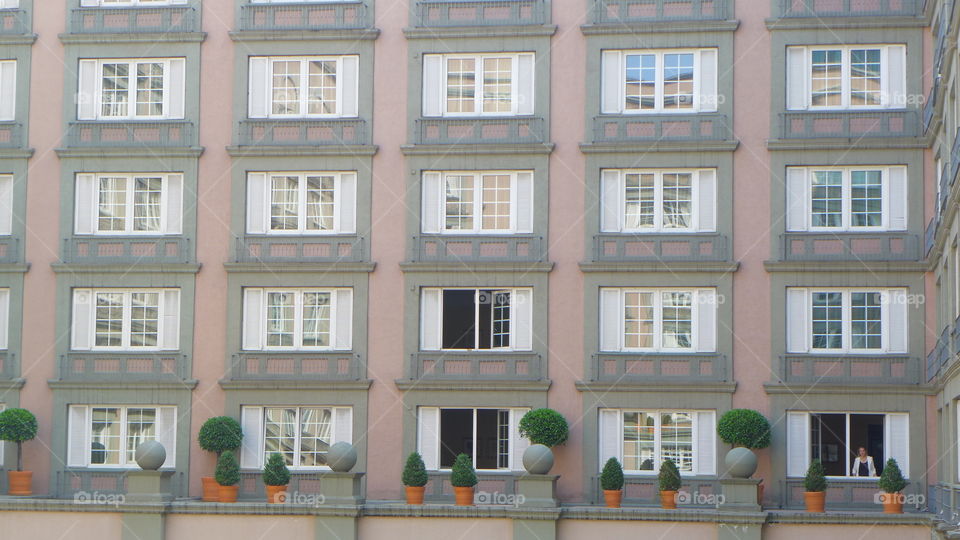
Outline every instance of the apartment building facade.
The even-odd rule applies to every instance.
[[[773,445],[759,452],[765,509],[796,509],[803,505],[802,478],[811,459],[822,459],[831,481],[830,508],[875,510],[876,481],[851,475],[853,454],[863,445],[878,463],[897,458],[921,510],[955,523],[960,499],[955,321],[960,310],[956,240],[957,110],[954,88],[958,15],[951,0],[588,0],[359,0],[355,1],[1,0],[0,9],[0,334],[2,405],[29,408],[40,418],[40,434],[25,458],[36,492],[67,500],[79,492],[125,493],[136,443],[152,438],[165,444],[176,497],[196,497],[215,460],[195,442],[199,427],[209,416],[230,415],[243,424],[241,499],[260,500],[263,456],[283,448],[299,491],[310,492],[326,468],[325,447],[342,440],[355,445],[367,503],[401,500],[400,470],[407,453],[420,451],[429,470],[428,503],[450,503],[449,468],[459,450],[470,453],[485,491],[514,494],[526,443],[516,426],[526,409],[550,406],[571,422],[571,440],[556,451],[560,503],[585,509],[602,503],[598,474],[609,456],[625,463],[627,507],[653,505],[660,461],[674,458],[689,490],[718,495],[727,446],[716,437],[716,420],[731,407],[755,408],[772,420]]]

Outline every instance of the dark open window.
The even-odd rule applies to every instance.
[[[442,304],[442,349],[490,349],[510,347],[511,292],[500,290],[449,289],[443,291]]]
[[[873,458],[877,475],[881,472],[886,456],[884,445],[884,426],[885,414],[876,414],[819,413],[811,415],[811,458],[822,460],[826,476],[850,476],[852,466],[861,446],[865,448],[868,455]]]
[[[458,453],[464,453],[474,458],[475,469],[500,469],[509,467],[509,410],[495,409],[440,409],[440,468],[451,468]]]

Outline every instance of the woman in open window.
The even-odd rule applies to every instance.
[[[872,456],[868,455],[865,447],[861,446],[858,449],[858,454],[852,466],[851,475],[859,477],[876,477],[877,475]]]

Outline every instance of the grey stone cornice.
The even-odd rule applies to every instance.
[[[338,390],[368,390],[373,381],[368,379],[361,380],[321,381],[313,381],[303,378],[291,380],[274,380],[268,379],[246,380],[224,379],[219,381],[220,387],[225,390],[325,390],[329,391]]]
[[[934,385],[922,385],[896,384],[892,383],[888,385],[876,384],[865,385],[846,383],[795,383],[791,384],[768,382],[763,385],[766,394],[799,395],[812,395],[823,394],[848,395],[936,395],[937,391]]]
[[[670,393],[679,392],[716,393],[727,393],[731,394],[736,391],[737,382],[705,382],[692,380],[688,383],[672,381],[667,383],[663,382],[658,382],[652,377],[650,383],[623,382],[576,381],[575,386],[579,392],[598,392],[602,393],[623,392],[666,392]]]
[[[0,264],[0,274],[7,273],[25,273],[29,270],[31,265],[28,263],[16,263],[12,264]]]
[[[197,263],[164,263],[158,264],[146,263],[142,264],[136,263],[86,264],[74,264],[58,262],[50,265],[54,272],[60,274],[67,274],[71,273],[84,274],[118,273],[131,274],[165,274],[176,273],[195,274],[199,272],[202,265]]]
[[[795,17],[769,18],[764,21],[768,30],[813,30],[828,31],[866,29],[879,29],[890,28],[901,29],[905,28],[914,29],[922,29],[930,25],[926,17],[898,16],[876,16],[854,17],[849,16],[837,17],[825,16],[823,17]]]
[[[5,159],[30,159],[33,155],[35,151],[31,148],[10,148],[6,149],[0,149],[0,158]]]
[[[902,525],[932,526],[935,516],[928,513],[885,514],[877,512],[863,512],[837,511],[831,510],[826,513],[810,513],[799,511],[772,510],[767,512],[767,524],[844,524]]]
[[[475,26],[453,27],[408,27],[403,30],[404,36],[409,40],[448,38],[494,38],[517,37],[551,37],[557,32],[557,25],[516,25],[514,26]]]
[[[578,264],[583,273],[607,273],[640,272],[689,273],[730,273],[738,271],[740,263],[720,261],[714,262],[690,261],[635,261],[613,262],[599,262],[585,261]]]
[[[912,137],[845,138],[787,139],[772,138],[767,141],[767,149],[773,151],[780,150],[784,151],[809,150],[845,150],[896,149],[900,150],[907,149],[927,149],[930,145],[929,138],[922,136]]]
[[[113,380],[91,381],[68,381],[51,379],[46,382],[51,389],[115,390],[151,390],[180,391],[192,392],[198,384],[198,380],[192,379],[177,381],[121,381]]]
[[[63,33],[58,35],[59,40],[65,45],[78,44],[106,44],[113,45],[121,43],[202,43],[208,35],[204,32],[156,32],[146,33],[124,32],[104,33]]]
[[[845,261],[786,261],[768,260],[764,262],[764,267],[767,272],[864,272],[923,273],[927,272],[927,264],[925,260],[913,261],[859,261],[855,260]]]
[[[456,272],[483,273],[499,272],[522,273],[544,273],[552,271],[555,263],[549,262],[482,262],[459,261],[455,262],[403,262],[398,265],[404,273],[433,273]]]
[[[54,150],[59,158],[108,158],[112,157],[127,158],[133,157],[150,158],[199,158],[205,149],[201,147],[173,147],[144,146],[140,147],[122,147],[58,148]]]
[[[374,271],[377,263],[369,262],[332,262],[328,263],[310,262],[277,262],[273,263],[261,262],[240,263],[236,262],[227,262],[222,264],[228,273],[260,273],[265,272],[274,273],[369,273]]]
[[[550,508],[537,508],[518,506],[459,506],[434,504],[410,505],[403,503],[380,501],[377,504],[364,504],[362,516],[393,517],[445,517],[468,518],[496,518],[555,521],[561,517],[562,511],[560,507]]]
[[[308,157],[315,156],[361,156],[366,157],[375,155],[380,147],[376,145],[325,145],[303,146],[280,146],[259,145],[255,146],[229,146],[225,148],[231,157],[291,157],[304,156]]]
[[[375,28],[364,28],[362,29],[337,29],[315,30],[295,30],[255,31],[248,30],[240,31],[232,31],[227,33],[233,42],[265,42],[288,41],[342,41],[375,40],[380,36],[380,30]]]
[[[581,143],[579,146],[582,153],[587,154],[618,153],[670,152],[733,152],[739,147],[739,140],[714,141],[710,140],[700,140],[698,141],[661,141],[639,142],[603,143]]]
[[[38,34],[23,34],[21,35],[10,35],[0,36],[0,45],[32,45],[38,38]]]
[[[432,380],[398,379],[394,382],[398,389],[405,392],[421,390],[426,391],[454,391],[458,392],[469,391],[529,391],[540,392],[547,391],[553,382],[548,379],[540,381],[468,379],[464,380]]]
[[[517,144],[473,144],[401,145],[401,152],[405,155],[486,155],[549,154],[553,152],[555,145],[551,143],[521,143]]]
[[[22,388],[25,384],[26,380],[25,378],[11,378],[7,379],[0,379],[0,390],[14,390]]]
[[[596,35],[613,35],[659,33],[680,33],[684,32],[699,33],[722,32],[734,32],[739,26],[739,20],[704,20],[700,21],[693,20],[689,21],[663,21],[644,23],[595,23],[580,25],[582,34],[589,36]]]
[[[609,508],[598,506],[563,506],[562,510],[561,519],[568,519],[635,521],[688,522],[722,523],[727,524],[760,525],[766,522],[768,512],[732,512],[715,510],[707,508],[666,510],[661,508],[651,507],[633,507]]]

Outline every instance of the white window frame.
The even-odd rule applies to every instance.
[[[605,192],[609,186],[601,185],[601,232],[612,232],[638,234],[679,234],[716,231],[717,169],[659,168],[657,169],[602,169],[601,174],[602,184],[616,181],[616,208],[612,209],[616,214],[616,229],[607,224],[613,216],[608,217],[606,213],[611,211],[608,200],[613,196]],[[648,228],[627,228],[626,223],[626,176],[631,174],[654,174],[654,212],[655,226]],[[691,178],[691,201],[690,226],[685,228],[668,228],[663,226],[663,178],[664,174],[689,174]]]
[[[153,409],[155,413],[155,440],[172,448],[165,448],[167,457],[161,469],[169,469],[175,467],[177,418],[177,406],[146,404],[110,404],[75,404],[69,406],[68,436],[67,447],[72,453],[73,437],[78,435],[73,424],[77,412],[83,411],[84,420],[82,440],[83,452],[82,456],[68,456],[68,467],[77,467],[100,470],[121,470],[138,469],[139,465],[134,461],[127,461],[128,413],[129,409]],[[93,409],[120,409],[120,459],[118,464],[95,464],[90,462],[91,452]],[[171,425],[167,425],[165,416],[170,416]],[[81,460],[82,465],[74,460]]]
[[[152,237],[176,234],[180,234],[182,224],[179,219],[182,214],[182,201],[183,175],[178,173],[98,173],[90,175],[93,181],[92,200],[84,200],[86,194],[76,189],[76,206],[78,210],[75,215],[75,234],[92,234],[96,236],[148,236]],[[137,231],[133,229],[134,213],[134,191],[135,181],[139,178],[161,178],[160,226],[158,231]],[[126,208],[125,229],[121,231],[99,231],[99,208],[100,180],[104,178],[125,178]],[[90,225],[81,223],[84,212],[78,211],[85,205],[89,205]],[[87,174],[77,174],[77,183],[82,179]],[[88,227],[93,230],[87,233]]]
[[[518,171],[485,171],[443,171],[441,181],[442,198],[440,202],[441,206],[442,234],[449,235],[475,235],[498,234],[515,234],[517,230],[518,200],[518,186],[517,179]],[[510,226],[505,229],[485,229],[481,228],[483,203],[482,198],[483,187],[482,182],[483,176],[493,176],[496,175],[510,175]],[[446,227],[446,181],[449,176],[473,176],[473,203],[472,216],[474,224],[473,229],[450,229]]]
[[[812,232],[837,232],[884,231],[890,229],[890,167],[884,166],[871,167],[867,166],[856,166],[852,167],[807,167],[807,181],[809,185],[806,200],[806,211],[810,225],[808,229]],[[859,171],[880,171],[882,196],[881,207],[881,226],[852,226],[852,173]],[[813,226],[813,199],[812,194],[813,182],[815,173],[837,171],[842,173],[841,199],[842,205],[842,225],[838,227]]]
[[[0,61],[0,121],[15,121],[17,112],[16,106],[17,102],[17,60],[13,59]],[[0,5],[0,8],[11,7]]]
[[[251,315],[246,305],[248,294],[262,294],[262,300],[258,308],[259,318],[259,335],[255,338],[261,346],[253,348],[248,347],[248,336],[243,336],[244,350],[251,350],[267,352],[316,351],[340,351],[352,349],[352,320],[353,312],[352,297],[353,291],[349,288],[302,287],[298,288],[280,287],[261,288],[255,287],[245,287],[243,291],[244,299],[244,319],[243,332],[251,331],[246,318]],[[303,296],[308,293],[326,293],[330,295],[329,346],[303,346]],[[267,345],[268,331],[269,295],[274,293],[287,294],[295,294],[294,309],[294,345],[289,347]],[[340,305],[349,298],[349,305]],[[346,322],[346,329],[339,327]],[[341,336],[340,332],[347,332],[346,336]],[[337,346],[344,342],[347,347]],[[343,308],[347,310],[346,314],[342,313]]]
[[[909,60],[906,44],[901,43],[865,43],[849,45],[845,44],[794,46],[787,46],[787,83],[786,87],[787,109],[794,110],[825,111],[903,109],[907,107],[907,89],[906,64]],[[851,73],[850,50],[880,49],[881,55],[880,61],[881,73],[880,103],[876,105],[852,105],[851,100]],[[813,105],[812,58],[814,51],[841,50],[841,105]]]
[[[314,404],[280,404],[248,404],[241,406],[240,418],[243,431],[243,439],[239,458],[241,469],[262,472],[264,464],[267,458],[265,445],[266,423],[266,409],[277,408],[277,409],[294,408],[298,410],[298,423],[301,408],[320,408],[332,410],[331,421],[331,446],[338,442],[347,442],[353,444],[353,407],[348,405]],[[305,467],[296,465],[288,467],[292,470],[307,471],[329,470],[329,466],[319,466]],[[299,433],[296,440],[299,442]],[[299,443],[297,447],[299,453]]]
[[[265,405],[263,408],[263,414],[262,423],[263,433],[260,438],[260,442],[262,458],[265,463],[268,458],[266,451],[266,435],[267,409],[296,409],[296,413],[297,429],[295,435],[294,455],[293,464],[287,466],[292,471],[307,471],[330,470],[330,466],[308,466],[298,465],[299,461],[301,446],[302,424],[302,409],[309,408],[324,409],[330,411],[330,432],[331,436],[330,447],[334,444],[336,438],[338,417],[335,406],[314,405]]]
[[[75,334],[79,331],[76,327],[79,308],[77,302],[80,295],[89,294],[89,333],[86,337],[89,343],[89,347],[80,348],[76,346],[78,336],[74,335],[71,350],[83,350],[107,352],[128,352],[133,353],[172,350],[179,350],[179,325],[180,313],[172,314],[166,313],[167,307],[166,297],[168,293],[176,296],[176,302],[179,308],[180,289],[174,288],[78,288],[73,290],[72,299],[73,303],[74,323],[70,333]],[[153,347],[130,346],[131,333],[132,293],[150,293],[158,295],[157,338],[157,346]],[[123,294],[121,346],[96,346],[96,300],[98,294]],[[174,348],[165,347],[165,343],[176,342],[178,346]],[[168,333],[172,331],[177,333],[172,340]]]
[[[699,426],[697,412],[711,412],[713,411],[698,410],[646,409],[619,409],[622,429],[624,422],[623,416],[628,413],[644,413],[655,417],[654,436],[654,468],[648,471],[636,469],[624,469],[624,474],[640,476],[656,476],[664,459],[662,449],[662,428],[661,415],[667,413],[677,413],[690,414],[692,426],[691,439],[692,444],[691,457],[691,466],[693,470],[684,472],[687,474],[695,474],[697,461]],[[621,428],[621,456],[625,454],[625,443],[623,439]]]
[[[494,406],[484,407],[443,406],[436,407],[438,421],[443,410],[472,410],[472,426],[471,430],[473,445],[470,456],[472,464],[476,469],[477,441],[477,411],[482,409],[493,410],[500,412],[507,412],[509,417],[508,438],[508,466],[494,469],[478,469],[478,472],[487,473],[511,473],[520,469],[522,465],[517,458],[530,443],[519,436],[518,425],[520,418],[531,409],[527,407],[502,407]],[[428,466],[427,469],[434,471],[450,471],[450,468],[441,468],[439,455],[442,442],[440,431],[440,426],[438,423],[436,435],[437,448],[420,448],[424,440],[422,436],[423,426],[418,425],[418,451],[423,455],[436,455],[436,467]],[[417,422],[420,424],[420,417]]]
[[[692,418],[692,470],[683,474],[698,476],[717,476],[717,438],[716,431],[717,411],[708,409],[600,408],[598,412],[599,457],[597,466],[602,470],[608,458],[614,457],[624,464],[624,417],[625,413],[640,412],[656,415],[657,421],[657,428],[655,432],[656,456],[659,461],[655,463],[654,470],[648,471],[625,469],[624,475],[640,478],[656,476],[659,472],[659,466],[662,461],[661,447],[662,439],[660,413],[689,413]]]
[[[611,321],[618,326],[611,329],[604,328],[608,322],[601,313],[601,336],[615,329],[618,337],[618,344],[616,348],[605,348],[601,345],[601,352],[646,353],[665,353],[688,354],[701,352],[716,352],[716,341],[714,336],[712,351],[705,351],[700,341],[706,339],[711,330],[701,328],[701,316],[708,315],[704,311],[714,310],[712,320],[716,320],[717,293],[715,289],[687,288],[661,288],[632,287],[610,288],[604,287],[600,289],[601,295],[615,293],[619,295],[619,311],[617,320]],[[691,295],[691,346],[684,348],[672,348],[662,346],[663,316],[663,297],[664,293],[682,293]],[[626,327],[626,295],[631,293],[651,294],[653,298],[653,347],[625,347]],[[605,306],[601,305],[601,312]]]
[[[704,80],[705,72],[712,71],[715,77],[717,73],[717,65],[705,66],[704,61],[715,64],[718,53],[717,48],[679,48],[675,49],[632,49],[603,51],[603,62],[617,62],[616,70],[617,76],[616,101],[615,112],[610,108],[612,104],[606,104],[603,108],[605,113],[629,115],[693,114],[717,111],[718,97],[714,92],[707,91],[708,87],[716,90],[718,82],[715,78],[709,81]],[[663,59],[665,54],[691,54],[693,58],[693,99],[692,107],[685,109],[664,107],[664,68]],[[651,109],[626,109],[626,82],[627,56],[652,55],[656,56],[655,107]],[[614,95],[613,89],[603,88],[602,95]],[[605,76],[602,84],[613,82]],[[613,69],[612,65],[604,69]]]
[[[890,294],[907,294],[904,289],[863,288],[809,287],[808,292],[807,312],[808,324],[807,336],[810,354],[884,354],[889,352],[890,328],[890,318],[886,306],[891,305]],[[880,349],[856,349],[851,347],[852,335],[852,293],[875,293],[880,295],[881,317],[881,336],[882,344]],[[842,325],[842,348],[813,348],[812,343],[813,336],[812,325],[813,295],[820,293],[841,293]]]
[[[884,107],[883,103],[888,95],[889,78],[890,74],[887,71],[887,48],[880,45],[837,45],[835,46],[810,46],[807,51],[808,71],[807,75],[810,88],[807,93],[807,105],[812,110],[865,109],[869,110]],[[851,61],[850,54],[852,50],[876,50],[880,50],[881,82],[881,105],[852,105],[851,100],[852,89],[851,84]],[[820,51],[834,51],[841,50],[841,106],[813,105],[812,76],[811,69],[813,53]]]
[[[343,118],[344,92],[343,67],[343,56],[270,56],[268,60],[268,88],[272,94],[274,65],[279,62],[292,62],[299,61],[300,65],[299,98],[298,105],[301,112],[292,114],[273,113],[273,97],[268,98],[267,109],[267,118],[289,119],[304,118]],[[335,100],[336,112],[327,114],[308,112],[309,94],[309,72],[308,63],[317,61],[322,62],[328,62],[332,61],[336,63],[336,96]]]
[[[517,115],[519,94],[518,82],[519,70],[519,54],[514,53],[490,54],[451,54],[443,56],[443,82],[442,95],[447,96],[448,88],[447,83],[449,79],[449,61],[454,60],[473,60],[475,68],[474,75],[474,112],[452,112],[447,109],[448,103],[444,98],[442,108],[443,116],[452,117],[492,117]],[[507,112],[483,112],[484,94],[483,90],[484,80],[484,73],[483,66],[484,60],[493,58],[511,58],[511,95],[510,100],[511,110]]]
[[[81,7],[88,7],[116,8],[129,7],[165,7],[175,5],[186,5],[189,0],[121,0],[112,2],[107,0],[81,0]]]
[[[422,115],[426,117],[439,117],[462,118],[531,116],[535,114],[535,106],[536,52],[505,51],[498,53],[467,53],[423,54]],[[510,111],[483,112],[483,60],[493,58],[511,58]],[[474,60],[474,112],[449,112],[447,99],[448,83],[448,65],[451,60]]]
[[[517,351],[531,351],[532,347],[523,346],[517,343],[524,340],[517,333],[532,327],[532,309],[523,310],[518,308],[519,303],[526,301],[521,299],[525,295],[532,300],[533,289],[528,287],[426,287],[421,291],[439,291],[440,297],[437,334],[440,344],[439,351],[461,352],[475,352],[479,353]],[[474,329],[478,328],[479,320],[479,297],[482,291],[489,291],[495,294],[510,293],[510,330],[509,339],[510,345],[506,347],[494,347],[484,348],[479,348],[480,331],[474,331],[474,349],[443,349],[443,325],[444,321],[443,302],[443,292],[455,290],[474,291]],[[433,349],[424,349],[423,329],[427,324],[423,319],[425,310],[421,309],[421,350],[435,350]],[[531,321],[520,321],[525,312],[531,316]],[[494,319],[491,315],[491,326]],[[493,332],[491,327],[491,341]]]
[[[850,415],[884,415],[884,450],[883,463],[875,463],[875,465],[885,465],[886,460],[892,458],[891,451],[890,418],[895,415],[900,416],[905,416],[907,421],[907,436],[909,440],[909,414],[887,411],[834,411],[814,410],[812,411],[788,411],[789,414],[802,414],[807,416],[807,427],[805,440],[799,443],[804,447],[807,457],[807,463],[813,459],[810,453],[812,444],[810,438],[812,416],[824,414],[845,415],[845,442],[846,446],[845,476],[826,476],[830,479],[839,481],[850,480],[861,481],[866,480],[879,481],[879,474],[875,477],[859,477],[850,475],[852,464],[850,452],[851,448],[855,450],[858,445],[850,446]],[[905,479],[909,479],[909,455],[910,449],[908,444],[906,448],[908,454],[906,464],[898,460],[898,464]],[[803,468],[804,473],[791,474],[788,467],[787,478],[803,477],[805,473],[808,463]],[[798,445],[798,441],[789,440],[791,436],[788,428],[787,446]]]
[[[174,118],[171,114],[171,63],[179,59],[172,57],[162,57],[158,58],[96,58],[96,75],[95,114],[96,120],[109,121],[140,120],[161,120]],[[152,64],[154,63],[163,64],[163,97],[162,106],[164,113],[160,115],[140,115],[136,114],[137,72],[136,65],[141,64]],[[103,114],[103,70],[105,64],[128,64],[127,114],[123,116],[109,116]]]
[[[344,216],[343,199],[348,198],[355,201],[355,194],[348,197],[344,194],[345,185],[344,176],[351,176],[352,185],[355,192],[356,172],[337,172],[329,171],[317,172],[311,171],[307,172],[301,171],[289,172],[273,171],[266,173],[266,182],[265,213],[267,221],[267,234],[281,236],[325,236],[343,234],[341,223]],[[325,230],[306,229],[306,221],[307,197],[306,198],[307,184],[306,180],[307,176],[334,176],[334,201],[333,228]],[[273,201],[272,179],[278,176],[298,176],[298,208],[297,212],[298,228],[294,230],[272,230],[272,214],[271,210]]]

